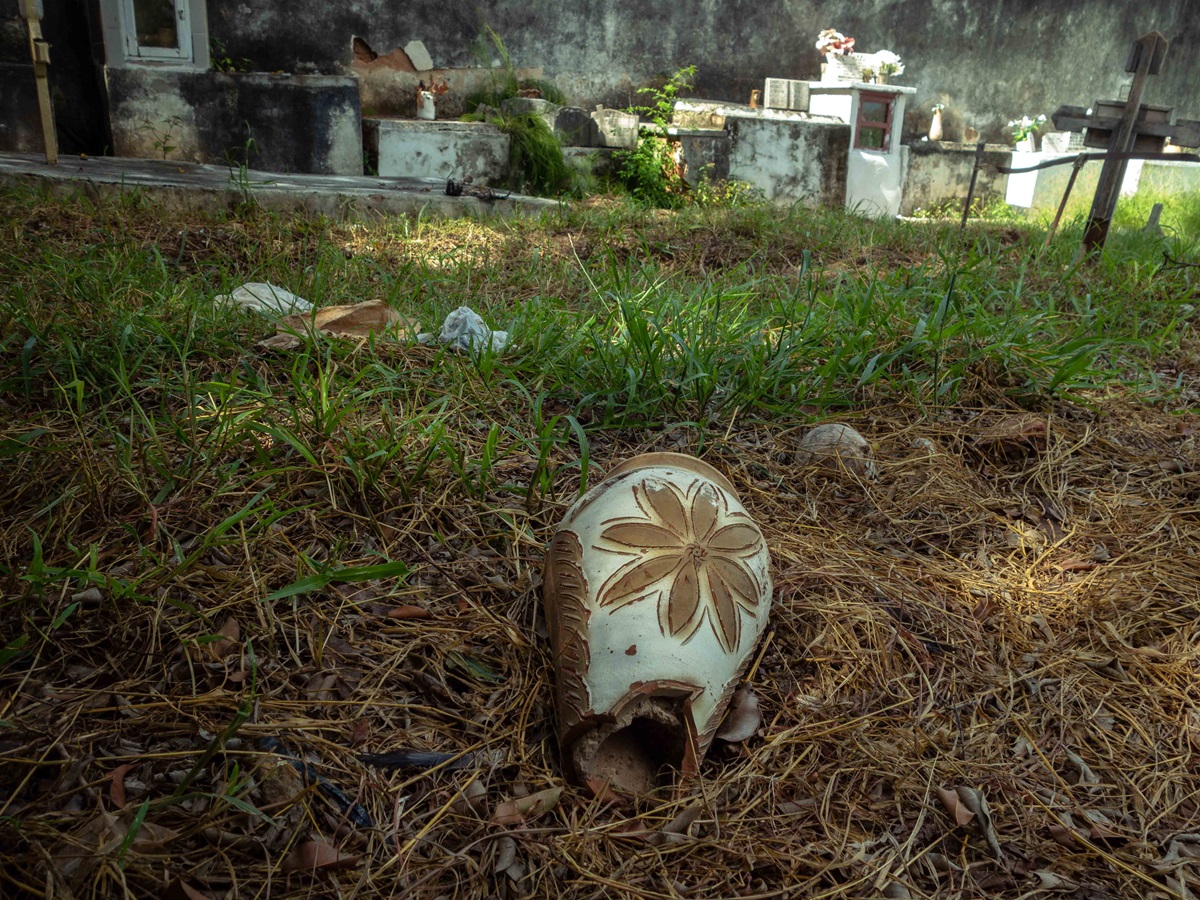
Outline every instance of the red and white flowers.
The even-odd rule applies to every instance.
[[[823,55],[847,55],[853,51],[855,39],[851,37],[847,37],[831,27],[821,32],[815,45],[816,49]]]

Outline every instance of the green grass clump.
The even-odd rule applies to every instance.
[[[535,114],[511,115],[494,121],[510,138],[508,169],[511,188],[520,192],[546,196],[558,196],[571,190],[575,175],[564,159],[561,143],[542,117]]]

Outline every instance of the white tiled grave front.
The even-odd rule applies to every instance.
[[[499,184],[506,179],[511,138],[497,127],[486,123],[388,118],[363,118],[364,144],[368,154],[376,164],[378,176],[449,179],[462,180],[469,177],[477,184]]]
[[[876,217],[893,217],[900,213],[906,147],[901,144],[901,133],[907,99],[916,93],[916,88],[887,84],[852,82],[824,81],[810,83],[809,112],[815,115],[832,116],[850,124],[853,129],[847,171],[846,207],[867,216]],[[865,96],[890,95],[893,99],[889,145],[882,149],[857,148],[855,139],[859,109]]]

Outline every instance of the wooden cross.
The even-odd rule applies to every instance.
[[[58,148],[48,83],[48,72],[50,44],[43,39],[40,23],[43,12],[41,0],[20,0],[19,11],[26,21],[29,37],[30,52],[36,80],[40,115],[43,128],[45,154],[48,165],[56,165],[58,161]]]
[[[1161,73],[1169,42],[1160,32],[1150,32],[1134,41],[1125,69],[1135,75],[1126,101],[1097,101],[1093,110],[1072,106],[1062,106],[1051,116],[1056,129],[1070,131],[1086,130],[1085,145],[1095,147],[1104,147],[1111,155],[1161,152],[1168,137],[1178,146],[1191,147],[1200,146],[1200,122],[1183,120],[1172,123],[1171,108],[1140,103],[1149,76]],[[1114,213],[1129,157],[1115,156],[1104,161],[1085,233],[1083,248],[1085,254],[1104,244]]]

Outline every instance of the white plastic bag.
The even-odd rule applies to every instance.
[[[241,285],[230,294],[215,296],[214,302],[219,303],[232,302],[243,308],[268,317],[277,317],[297,313],[310,312],[313,308],[311,303],[283,288],[270,283],[253,282]]]
[[[479,352],[489,347],[496,353],[502,352],[508,344],[509,337],[507,331],[499,331],[489,328],[478,314],[468,307],[463,306],[456,309],[447,315],[437,340],[450,345],[452,349],[464,352]]]

